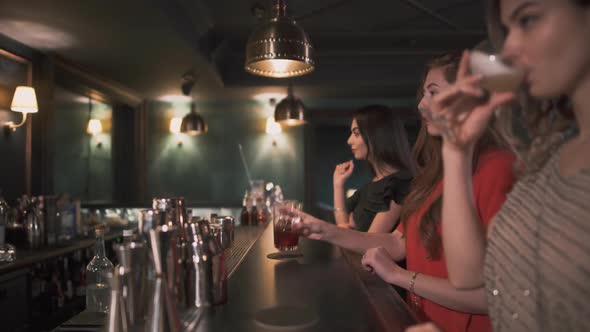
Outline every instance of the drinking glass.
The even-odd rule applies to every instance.
[[[292,225],[299,223],[301,219],[299,215],[302,205],[300,202],[293,200],[288,200],[275,203],[273,218],[274,242],[275,247],[280,251],[294,251],[298,249],[299,231],[293,230]]]
[[[521,86],[524,79],[524,72],[519,68],[517,68],[503,61],[499,55],[489,54],[476,50],[470,52],[469,65],[470,73],[481,75],[482,78],[479,85],[486,93],[482,100],[473,100],[473,106],[477,105],[489,97],[489,93],[494,92],[506,92],[515,91]],[[448,117],[444,115],[433,114],[428,111],[424,110],[420,112],[424,118],[433,123],[441,130],[444,137],[453,141],[455,138]],[[467,106],[455,111],[461,113],[470,111],[471,107]]]
[[[250,195],[254,198],[263,198],[264,196],[264,187],[265,181],[261,179],[250,180]]]

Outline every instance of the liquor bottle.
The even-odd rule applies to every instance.
[[[242,209],[240,215],[240,225],[245,226],[250,225],[251,223],[251,216],[248,207],[248,192],[246,192],[243,199]]]
[[[86,268],[86,310],[92,312],[102,312],[106,313],[109,311],[110,297],[110,288],[108,280],[108,274],[113,273],[114,269],[113,265],[106,256],[104,238],[105,229],[104,225],[98,225],[95,229],[96,238],[94,256]]]
[[[256,198],[253,198],[252,201],[252,208],[250,212],[250,224],[254,226],[258,224],[259,208],[258,210],[257,205]]]

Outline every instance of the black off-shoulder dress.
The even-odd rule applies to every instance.
[[[401,170],[374,182],[369,182],[356,191],[354,195],[347,199],[346,204],[346,208],[349,213],[352,213],[357,230],[365,232],[369,229],[377,213],[389,210],[390,202],[393,201],[400,205],[409,191],[412,175],[409,171]],[[391,230],[398,226],[396,225]]]

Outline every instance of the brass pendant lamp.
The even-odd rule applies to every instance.
[[[251,74],[274,78],[284,78],[304,75],[312,72],[315,68],[314,51],[310,38],[296,22],[287,16],[286,0],[275,0],[273,8],[273,17],[269,19],[262,19],[250,36],[246,48],[245,70]]]
[[[204,120],[196,111],[196,106],[194,100],[191,104],[191,111],[186,115],[182,118],[180,129],[181,132],[192,136],[196,136],[207,132],[207,128],[208,129]]]
[[[201,115],[196,112],[196,104],[193,96],[193,99],[190,106],[191,108],[190,112],[183,117],[180,126],[180,132],[187,134],[191,136],[195,136],[207,133],[208,129],[205,121]],[[183,84],[181,85],[181,89],[184,95],[188,96],[192,95],[193,88],[196,80],[193,74],[189,72],[183,75]]]
[[[276,105],[274,116],[276,122],[282,125],[291,126],[295,126],[304,124],[307,122],[307,118],[306,114],[305,107],[301,100],[294,95],[292,85],[289,85],[288,90],[288,95]]]

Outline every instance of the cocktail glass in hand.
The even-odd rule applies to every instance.
[[[472,73],[481,75],[482,79],[480,83],[480,86],[490,92],[508,92],[517,90],[521,85],[524,78],[524,73],[521,69],[511,66],[503,61],[499,56],[477,51],[472,51],[470,54],[470,61],[469,66]]]
[[[521,85],[524,79],[524,72],[519,68],[511,66],[502,60],[500,56],[486,53],[474,50],[470,52],[469,67],[471,73],[481,75],[482,78],[479,84],[487,93],[516,91]],[[446,138],[455,139],[450,127],[448,117],[443,115],[438,116],[427,111],[421,113],[427,120],[434,123],[442,130],[443,134]],[[462,113],[471,109],[467,107],[457,111]]]
[[[292,225],[300,222],[301,218],[298,212],[301,210],[302,206],[300,202],[293,200],[288,200],[275,203],[273,218],[274,240],[275,247],[281,252],[298,250],[299,232],[295,230],[293,230]]]

